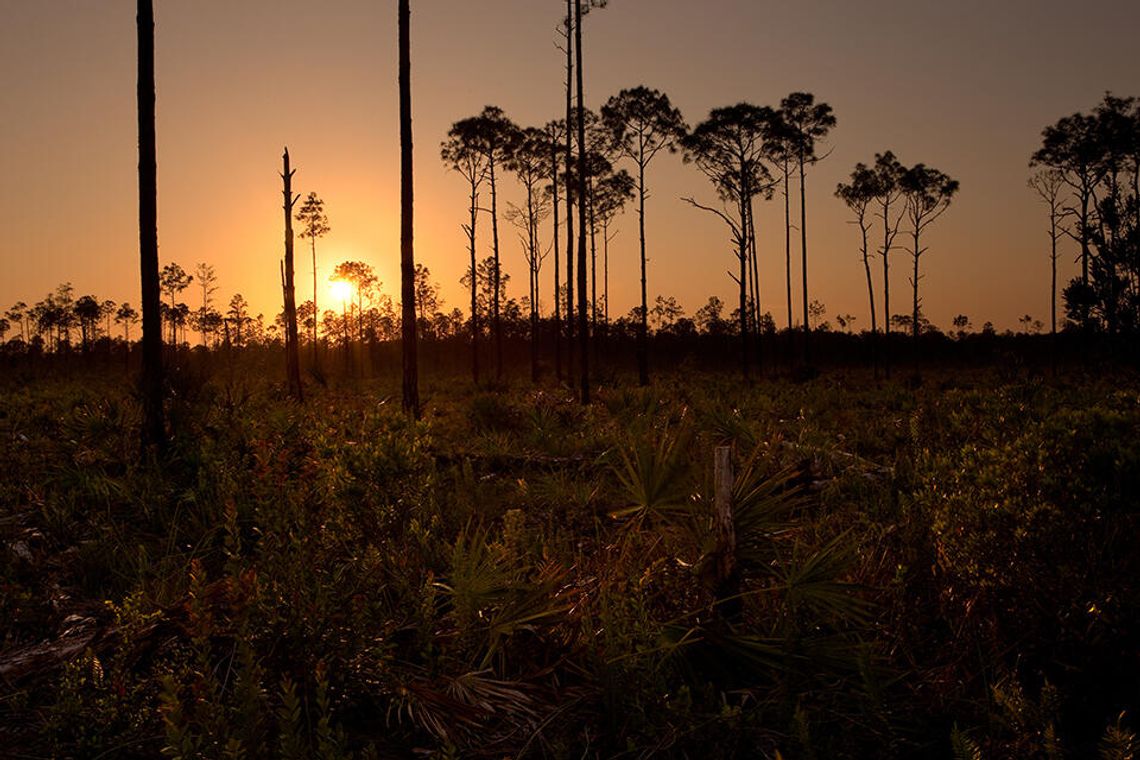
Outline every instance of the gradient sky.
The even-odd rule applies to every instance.
[[[1140,4],[1132,0],[955,0],[812,0],[778,3],[750,0],[614,0],[586,22],[586,104],[595,108],[622,88],[643,84],[665,91],[693,125],[712,108],[744,100],[773,106],[790,91],[808,90],[833,106],[839,122],[826,147],[834,151],[808,174],[809,284],[828,314],[852,313],[860,330],[870,326],[856,229],[832,191],[856,163],[891,148],[905,164],[926,162],[962,181],[961,195],[931,230],[923,262],[925,314],[944,328],[957,313],[1013,329],[1022,313],[1047,321],[1049,277],[1045,211],[1026,186],[1028,160],[1044,126],[1076,110],[1089,110],[1107,91],[1140,96]],[[297,167],[296,190],[324,197],[333,230],[318,246],[322,284],[336,262],[357,258],[373,264],[390,295],[398,290],[399,208],[395,3],[372,0],[157,0],[157,47],[160,258],[190,270],[200,261],[216,265],[222,300],[239,291],[269,319],[281,309],[278,267],[281,251],[280,155],[287,144]],[[135,3],[130,0],[0,0],[0,205],[7,223],[0,239],[0,307],[38,300],[62,281],[71,281],[77,293],[138,303]],[[521,125],[540,125],[562,113],[562,56],[554,47],[563,3],[558,0],[413,1],[413,100],[416,158],[416,255],[441,283],[448,308],[463,305],[465,185],[440,163],[438,147],[451,123],[496,103]],[[674,295],[690,313],[714,293],[730,300],[733,257],[723,222],[685,205],[679,196],[715,197],[703,176],[675,156],[661,156],[649,169],[650,294]],[[784,323],[782,202],[763,206],[758,218],[763,306]],[[629,209],[611,250],[612,316],[623,314],[636,302],[636,214]],[[526,293],[526,268],[514,234],[504,233],[503,254],[515,297]],[[897,311],[909,311],[906,256],[898,252],[891,287]],[[310,298],[307,258],[300,258],[300,299]],[[543,272],[544,306],[549,309],[553,268]],[[504,198],[520,200],[515,182],[507,181]],[[1061,280],[1076,271],[1067,254]]]

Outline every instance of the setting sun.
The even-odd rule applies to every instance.
[[[331,295],[334,300],[343,304],[349,302],[353,296],[353,287],[351,283],[345,280],[334,280],[330,282],[329,290]]]

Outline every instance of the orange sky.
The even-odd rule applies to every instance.
[[[1057,0],[804,2],[774,4],[757,0],[614,0],[586,24],[587,102],[594,108],[622,88],[643,84],[665,91],[693,125],[713,108],[742,100],[774,105],[790,91],[808,90],[832,105],[840,123],[827,143],[832,155],[808,173],[810,296],[827,304],[827,315],[854,313],[858,330],[870,326],[856,231],[833,192],[855,163],[889,148],[905,163],[926,162],[961,180],[961,196],[929,233],[930,252],[923,257],[925,313],[944,328],[958,312],[1006,329],[1026,312],[1047,322],[1049,277],[1044,212],[1026,186],[1027,162],[1043,126],[1072,111],[1092,109],[1105,90],[1140,96],[1140,70],[1135,43],[1140,4],[1122,0],[1076,4]],[[395,4],[364,0],[200,0],[157,3],[157,41],[160,257],[191,270],[200,260],[216,265],[222,301],[238,291],[269,318],[280,310],[281,200],[278,172],[282,146],[291,148],[298,192],[316,191],[325,199],[333,231],[318,245],[323,281],[337,262],[356,258],[373,264],[389,294],[397,291],[399,230]],[[0,41],[0,204],[8,224],[0,241],[0,307],[38,300],[63,280],[82,293],[138,304],[134,3],[129,0],[5,0]],[[561,114],[561,56],[554,46],[562,4],[558,0],[433,1],[413,3],[413,98],[416,157],[416,254],[441,283],[448,307],[463,305],[465,181],[442,166],[437,149],[450,124],[494,102],[522,125],[540,125]],[[722,222],[682,204],[680,195],[714,198],[703,176],[675,156],[661,156],[649,171],[650,294],[674,295],[690,313],[714,293],[728,300],[735,287],[725,273],[734,263]],[[759,231],[763,306],[784,323],[782,202],[774,201],[761,210]],[[636,297],[636,216],[629,210],[611,252],[612,316],[627,312]],[[504,266],[514,277],[512,296],[525,294],[525,264],[513,234],[503,233]],[[892,303],[908,307],[905,253],[893,264]],[[300,298],[310,298],[306,265],[300,264]],[[508,179],[502,194],[517,201],[520,190]],[[547,309],[553,269],[542,276]],[[1076,271],[1067,255],[1061,280]]]

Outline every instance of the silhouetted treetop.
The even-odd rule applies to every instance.
[[[696,126],[682,141],[685,161],[693,163],[714,183],[723,200],[737,199],[742,192],[750,196],[760,193],[771,194],[772,176],[765,162],[767,141],[771,133],[775,117],[774,109],[742,103],[731,106],[713,109],[708,118]]]

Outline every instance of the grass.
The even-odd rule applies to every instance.
[[[1124,370],[1081,382],[979,370],[929,375],[921,384],[884,383],[858,371],[743,386],[723,374],[664,376],[650,389],[606,384],[588,409],[555,385],[477,391],[461,379],[432,379],[424,421],[406,421],[384,380],[312,388],[305,406],[289,404],[261,372],[183,370],[172,405],[175,439],[165,461],[138,461],[138,409],[119,371],[98,369],[23,382],[13,374],[0,382],[0,664],[0,737],[11,752],[59,757],[473,757],[976,757],[1131,756],[1140,619],[1134,539],[1140,484],[1140,383]],[[730,599],[713,575],[712,451],[733,446],[739,578]],[[72,651],[54,646],[81,621],[93,633]],[[20,666],[44,642],[52,644],[34,665]]]

